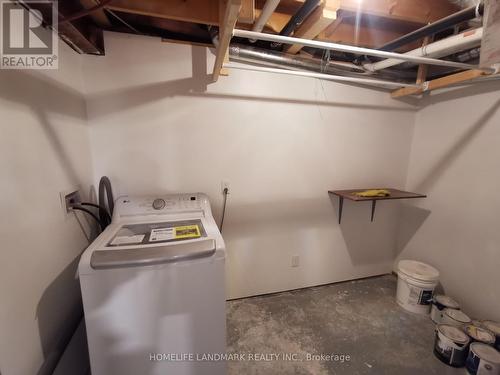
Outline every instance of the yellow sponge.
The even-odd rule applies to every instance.
[[[390,192],[388,190],[384,189],[373,189],[371,190],[367,190],[353,193],[353,195],[355,195],[359,197],[381,197],[390,196]]]

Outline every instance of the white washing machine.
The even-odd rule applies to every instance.
[[[149,197],[119,197],[116,202],[112,222],[83,254],[79,266],[79,274],[84,308],[92,375],[222,375],[226,373],[225,361],[219,360],[226,350],[225,296],[224,266],[225,258],[225,245],[211,212],[210,204],[206,195],[198,193]]]

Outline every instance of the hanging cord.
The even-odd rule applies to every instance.
[[[103,176],[100,180],[99,185],[99,192],[98,196],[99,208],[99,216],[100,220],[104,223],[106,228],[111,222],[111,218],[113,214],[114,210],[114,199],[110,181],[107,176]],[[106,198],[106,204],[105,201],[105,196]]]
[[[114,210],[114,200],[110,181],[108,177],[104,176],[100,179],[99,188],[99,204],[88,202],[82,202],[70,201],[70,209],[84,212],[91,216],[99,225],[101,232],[111,223],[112,218],[112,214]],[[88,206],[98,208],[99,212],[99,216],[97,215],[89,209],[83,206]],[[107,205],[108,209],[103,201],[106,193]]]
[[[79,204],[82,206],[89,206],[94,207],[99,209],[99,212],[101,212],[101,210],[105,213],[106,219],[107,221],[111,222],[111,217],[106,208],[100,205],[88,202],[83,202]],[[100,220],[102,220],[101,218]]]
[[[227,198],[229,189],[226,187],[225,189],[224,187],[223,194],[224,198],[223,199],[223,204],[222,215],[219,227],[220,232],[222,233],[224,220],[225,216],[226,206],[227,202]]]
[[[98,217],[96,214],[95,214],[90,210],[79,205],[74,205],[70,207],[73,210],[77,210],[82,211],[93,217],[99,225],[102,232],[105,228],[105,226],[103,223]]]

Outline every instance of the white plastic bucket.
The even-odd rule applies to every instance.
[[[429,313],[434,290],[438,283],[439,277],[439,271],[431,266],[421,262],[409,260],[401,260],[398,265],[398,278],[396,299],[398,304],[406,310],[412,312],[420,314],[427,314]]]

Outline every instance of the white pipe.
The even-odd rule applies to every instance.
[[[380,87],[390,88],[413,87],[420,87],[419,85],[394,82],[382,80],[363,78],[350,77],[305,71],[299,71],[264,67],[250,66],[237,65],[230,63],[226,63],[222,65],[226,68],[244,70],[263,72],[271,73],[284,74],[307,77],[316,78],[341,82],[346,82],[379,86]]]
[[[252,31],[257,32],[261,32],[269,19],[277,7],[280,2],[280,0],[267,0],[259,16],[252,29]],[[256,39],[252,39],[250,41],[255,43]]]
[[[239,37],[277,42],[287,44],[298,44],[322,49],[366,55],[376,56],[384,58],[392,58],[404,61],[409,61],[421,64],[437,65],[446,66],[469,70],[470,69],[478,69],[490,73],[496,71],[491,68],[483,68],[473,65],[449,61],[409,55],[377,50],[366,48],[339,44],[335,43],[291,37],[236,29],[235,28],[232,35]]]
[[[481,41],[483,33],[483,27],[474,30],[470,30],[438,41],[418,48],[404,54],[408,56],[439,58],[453,53],[476,47],[481,44]],[[366,64],[362,65],[369,71],[376,71],[397,65],[403,63],[400,59],[387,59],[374,63]]]

